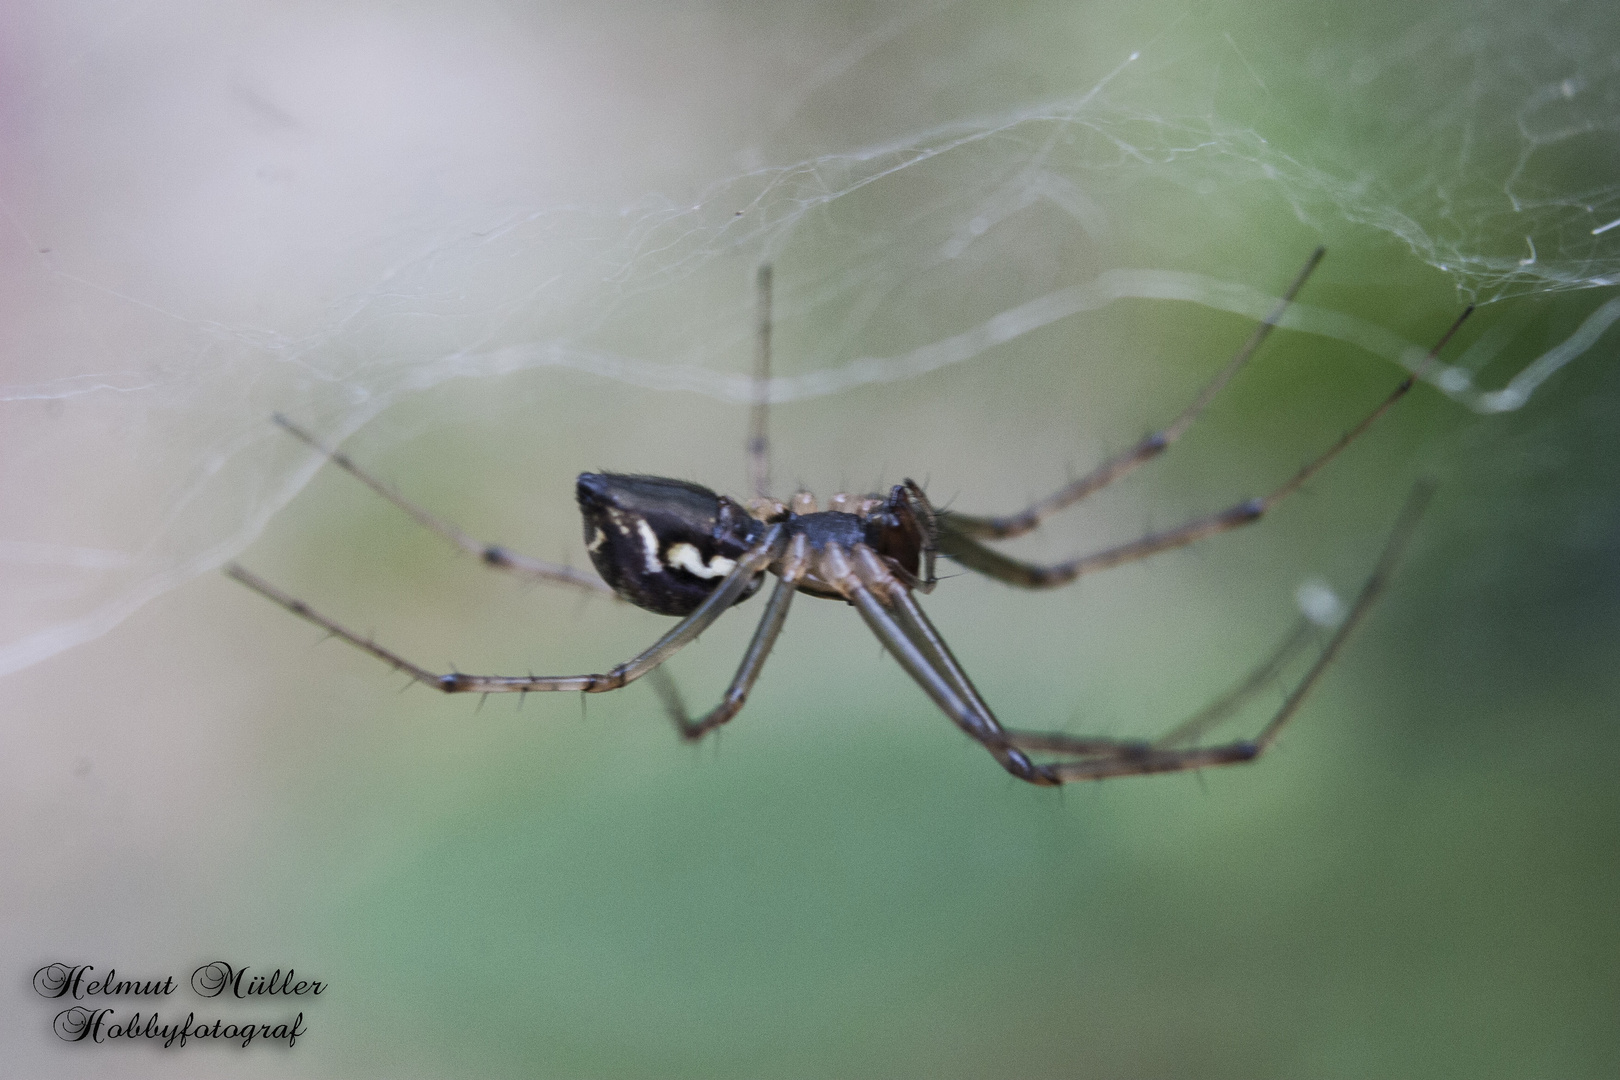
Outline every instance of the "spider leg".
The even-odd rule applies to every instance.
[[[1224,510],[1190,520],[1177,527],[1152,533],[1116,546],[1056,564],[1045,565],[1026,562],[1000,554],[955,529],[953,517],[943,517],[938,549],[964,566],[1011,585],[1033,589],[1060,587],[1087,573],[1102,570],[1176,548],[1253,523],[1284,498],[1293,493],[1355,441],[1414,387],[1418,374],[1410,374],[1386,398],[1335,443],[1269,494],[1240,502]],[[1431,362],[1471,312],[1471,308],[1465,310],[1426,356],[1424,364]]]
[[[957,666],[929,624],[924,634],[913,620],[912,610],[921,615],[913,602],[910,611],[895,602],[896,595],[907,591],[875,554],[861,544],[854,547],[855,567],[837,543],[829,543],[822,551],[816,573],[848,598],[877,638],[945,714],[967,734],[983,745],[1011,775],[1041,786],[1062,782],[1043,767],[1035,765],[1024,752],[1005,741],[1001,726]]]
[[[618,689],[654,669],[708,628],[742,595],[757,574],[761,573],[781,554],[783,530],[775,525],[747,552],[707,598],[648,649],[604,674],[557,676],[497,676],[434,673],[346,629],[238,565],[229,564],[225,573],[296,615],[418,680],[447,693],[470,692],[524,692],[557,691],[603,692]]]
[[[326,444],[281,414],[272,417],[276,424],[323,455],[385,499],[403,511],[420,525],[441,536],[488,566],[536,579],[567,585],[618,599],[617,594],[596,576],[565,565],[539,560],[475,538],[405,498],[391,485],[363,470],[341,451]]]
[[[1278,502],[1294,492],[1337,455],[1408,391],[1413,380],[1409,378],[1353,429],[1346,433],[1331,447],[1266,496],[1249,499],[1222,510],[1116,546],[1059,563],[1046,565],[1031,563],[1006,556],[952,531],[949,519],[940,537],[938,548],[964,566],[1011,585],[1032,589],[1060,587],[1087,573],[1105,569],[1180,547],[1255,522]]]
[[[1245,366],[1276,326],[1325,254],[1325,249],[1318,246],[1285,291],[1280,301],[1214,378],[1202,389],[1197,398],[1166,427],[1146,436],[1129,449],[1113,457],[1051,495],[1012,515],[983,517],[946,512],[950,528],[959,535],[990,539],[1008,539],[1032,531],[1047,517],[1075,503],[1156,458],[1185,433],[1232,378]]]
[[[1220,724],[1251,698],[1277,679],[1285,666],[1309,644],[1316,635],[1317,626],[1310,619],[1301,617],[1272,654],[1230,689],[1176,727],[1154,740],[1154,744],[1162,748],[1195,743],[1208,731]]]
[[[1020,749],[1076,754],[1080,760],[1059,760],[1039,767],[1060,782],[1102,779],[1118,776],[1191,770],[1256,760],[1270,748],[1386,587],[1434,491],[1433,485],[1423,481],[1412,490],[1377,563],[1345,618],[1301,680],[1292,688],[1280,708],[1254,738],[1209,746],[1180,747],[1174,744],[1195,738],[1207,724],[1203,718],[1218,707],[1222,718],[1230,707],[1233,694],[1226,695],[1211,708],[1152,742],[1119,742],[1107,746],[1108,740],[1091,740],[1056,734],[1008,731],[1000,736],[1008,746]],[[1279,651],[1236,690],[1246,691],[1257,676],[1275,674],[1266,668],[1280,666],[1282,654],[1292,649],[1293,634]]]
[[[731,720],[742,709],[785,622],[792,599],[808,568],[807,543],[801,534],[794,537],[787,553],[781,561],[778,581],[736,673],[720,704],[695,722],[690,718],[673,679],[661,667],[653,673],[654,687],[671,719],[684,739],[694,741]]]
[[[940,635],[914,598],[911,591],[918,586],[865,545],[856,545],[851,553],[857,578],[881,599],[907,639],[914,644],[933,667],[945,677],[960,699],[978,716],[981,730],[1000,731],[1001,726]]]
[[[756,497],[768,498],[770,482],[770,456],[767,426],[769,406],[770,352],[772,328],[772,266],[767,264],[759,266],[756,280],[757,314],[755,369],[753,382],[754,402],[751,410],[748,446],[751,483]]]
[[[1315,636],[1316,624],[1302,617],[1271,655],[1230,689],[1181,724],[1153,740],[1123,740],[1077,736],[1061,733],[1010,731],[1005,734],[1006,741],[1020,749],[1084,757],[1107,756],[1130,758],[1196,742],[1204,733],[1220,724],[1255,695],[1278,678],[1284,668]]]

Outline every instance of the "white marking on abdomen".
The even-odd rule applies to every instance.
[[[636,518],[636,525],[644,546],[644,554],[646,570],[651,574],[657,574],[662,572],[664,568],[658,557],[659,543],[655,533],[644,518]]]
[[[717,554],[705,565],[698,550],[691,544],[683,542],[672,545],[666,553],[671,566],[683,569],[695,576],[705,579],[722,577],[730,573],[736,566],[736,561]]]

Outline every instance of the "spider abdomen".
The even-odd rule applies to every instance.
[[[691,613],[715,590],[766,528],[733,501],[694,483],[652,476],[584,473],[577,478],[576,494],[583,520],[586,548],[599,575],[619,596],[643,609],[680,617]],[[738,602],[756,592],[761,578],[752,583]]]

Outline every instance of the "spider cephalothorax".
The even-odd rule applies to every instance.
[[[995,518],[935,510],[919,486],[907,479],[883,496],[833,495],[824,510],[804,491],[783,502],[768,496],[769,271],[761,270],[761,318],[749,452],[756,496],[745,505],[691,482],[652,476],[584,473],[575,482],[587,549],[601,582],[571,567],[542,562],[475,539],[424,510],[281,416],[276,421],[413,516],[491,567],[614,595],[647,610],[682,618],[648,649],[600,674],[503,676],[434,673],[336,623],[237,565],[228,572],[294,614],[445,693],[612,691],[650,673],[773,575],[778,579],[729,689],[719,706],[692,720],[668,679],[655,683],[682,736],[694,740],[726,723],[740,710],[776,641],[796,593],[846,600],[885,648],[943,712],[1015,777],[1043,786],[1122,775],[1197,769],[1254,760],[1269,746],[1381,590],[1429,492],[1416,490],[1370,578],[1317,659],[1255,738],[1200,746],[1201,737],[1273,678],[1313,637],[1306,619],[1244,683],[1192,718],[1150,742],[1007,729],[999,722],[912,594],[933,589],[935,554],[1006,584],[1033,589],[1059,587],[1091,572],[1172,550],[1254,522],[1338,455],[1415,384],[1410,375],[1356,426],[1270,493],[1086,555],[1046,565],[1023,561],[987,546],[1028,533],[1050,516],[1157,457],[1186,430],[1266,338],[1323,254],[1319,249],[1287,290],[1281,303],[1189,406],[1167,426],[1020,512]]]

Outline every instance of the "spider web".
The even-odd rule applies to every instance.
[[[1296,26],[1280,13],[1216,4],[1148,6],[1133,16],[1066,5],[1009,7],[992,19],[965,4],[888,4],[859,25],[805,13],[771,26],[716,7],[713,53],[670,41],[677,62],[645,94],[692,92],[698,102],[750,98],[738,121],[708,132],[702,108],[642,154],[584,154],[543,184],[514,166],[501,182],[467,183],[483,159],[452,169],[453,131],[533,118],[502,114],[534,28],[502,47],[486,32],[350,9],[273,33],[258,53],[231,53],[271,23],[255,7],[160,5],[113,23],[95,3],[17,19],[11,50],[24,91],[9,109],[22,138],[5,163],[7,322],[5,513],[0,545],[7,609],[0,635],[0,673],[14,672],[106,632],[145,603],[239,553],[318,467],[265,423],[281,410],[337,441],[404,399],[452,382],[557,367],[651,389],[747,404],[750,308],[745,268],[777,260],[779,322],[805,346],[782,356],[769,396],[778,403],[843,394],[979,359],[1046,326],[1129,299],[1263,317],[1275,296],[1247,280],[1278,281],[1316,238],[1374,250],[1408,281],[1428,274],[1463,302],[1517,303],[1586,290],[1594,299],[1559,345],[1522,352],[1501,333],[1425,377],[1462,407],[1485,414],[1522,408],[1560,368],[1596,350],[1612,355],[1620,265],[1620,22],[1610,4],[1462,4],[1421,14],[1369,4]],[[1290,311],[1284,323],[1414,369],[1423,351],[1396,327],[1318,295]],[[613,21],[625,82],[663,42]],[[390,122],[428,131],[389,158],[360,136]],[[71,187],[88,145],[109,156],[95,181]],[[647,164],[685,136],[677,166]],[[154,54],[154,39],[192,27]]]

